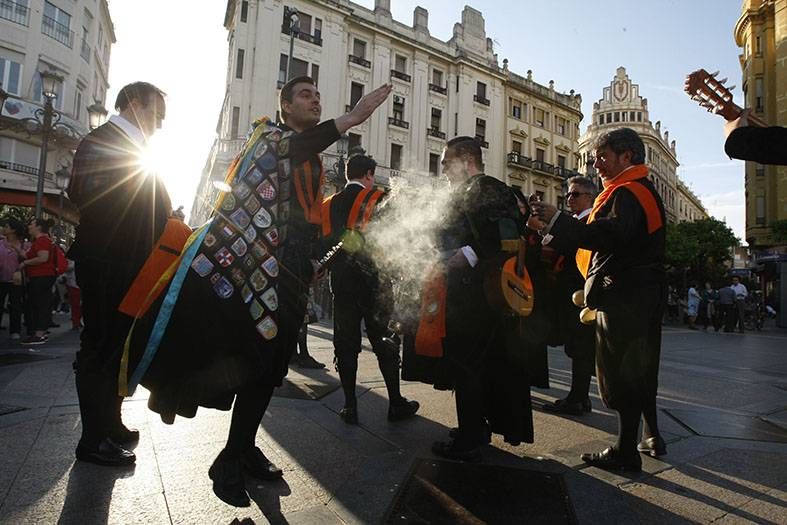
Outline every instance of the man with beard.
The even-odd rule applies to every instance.
[[[310,77],[295,77],[281,88],[280,107],[283,123],[274,123],[264,118],[254,122],[251,135],[230,170],[227,190],[216,203],[217,214],[194,234],[160,304],[166,305],[146,317],[147,333],[143,330],[134,346],[144,351],[129,382],[130,391],[140,379],[151,392],[149,407],[170,424],[176,416],[193,417],[199,406],[228,410],[232,405],[232,416],[227,443],[209,469],[215,495],[227,503],[239,507],[250,505],[243,474],[262,480],[276,480],[283,474],[255,445],[256,433],[276,386],[282,385],[305,315],[309,285],[314,277],[314,261],[318,258],[323,172],[319,154],[351,127],[363,123],[388,96],[392,88],[387,84],[364,96],[348,114],[320,123],[321,110],[320,93]]]
[[[361,351],[361,322],[363,321],[387,389],[389,400],[388,421],[398,421],[412,417],[419,408],[419,402],[406,400],[400,393],[399,366],[399,346],[390,338],[385,338],[393,307],[392,282],[380,273],[364,245],[363,231],[373,218],[383,192],[374,188],[375,160],[365,155],[355,155],[348,160],[346,170],[348,182],[342,191],[326,199],[323,208],[323,234],[332,246],[342,241],[343,247],[331,265],[331,286],[334,302],[334,345],[336,361],[346,402],[339,415],[346,424],[358,424],[357,400],[355,394],[358,357]]]
[[[488,271],[499,268],[507,255],[503,250],[503,241],[515,240],[523,232],[524,220],[512,190],[499,180],[484,174],[481,147],[475,139],[461,135],[449,141],[443,151],[442,166],[451,186],[452,196],[448,215],[438,235],[438,247],[444,257],[445,301],[441,307],[445,312],[445,336],[442,341],[440,358],[436,362],[435,387],[455,389],[458,427],[450,432],[451,440],[435,442],[432,449],[435,454],[446,458],[472,461],[480,458],[480,447],[489,442],[491,432],[503,434],[510,443],[532,442],[533,436],[526,354],[512,330],[511,315],[491,306],[484,289],[484,282]]]
[[[557,211],[555,207],[541,203],[533,205],[543,233],[552,235],[555,248],[578,248],[576,265],[586,278],[585,297],[587,306],[596,310],[596,362],[600,393],[605,405],[618,413],[619,427],[617,443],[601,452],[582,454],[581,459],[590,465],[609,470],[638,471],[642,468],[638,451],[656,456],[666,453],[666,446],[658,430],[656,401],[661,340],[661,322],[666,290],[664,269],[665,215],[661,198],[648,178],[643,142],[634,130],[623,128],[604,134],[596,143],[596,166],[605,188],[597,198],[586,223]],[[637,444],[640,416],[644,416],[643,440]]]
[[[557,400],[553,403],[544,405],[544,411],[560,414],[581,415],[592,411],[589,395],[589,390],[595,364],[595,328],[581,322],[579,316],[580,310],[572,301],[573,293],[584,288],[584,278],[577,268],[576,261],[576,249],[560,254],[558,259],[560,268],[557,274],[556,290],[558,305],[559,324],[562,328],[565,336],[564,347],[566,353],[572,360],[571,388],[566,398]],[[575,219],[586,222],[591,210],[596,193],[596,187],[590,179],[578,176],[569,179],[566,201]],[[549,244],[549,236],[543,242]]]

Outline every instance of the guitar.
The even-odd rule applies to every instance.
[[[516,314],[523,317],[530,315],[534,306],[534,297],[532,280],[525,266],[525,261],[526,241],[520,238],[518,251],[517,255],[508,259],[504,262],[500,276],[500,285],[503,297],[508,307]]]
[[[700,69],[689,74],[686,78],[684,85],[684,89],[690,97],[709,112],[721,115],[728,121],[736,120],[744,110],[733,102],[732,90],[735,86],[725,86],[727,79],[717,80],[718,71],[714,73],[708,73],[705,69]],[[753,115],[749,114],[747,119],[750,125],[761,127],[767,127],[767,123]]]

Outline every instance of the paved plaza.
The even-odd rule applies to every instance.
[[[292,368],[286,385],[273,400],[258,435],[258,446],[286,472],[283,482],[248,484],[253,506],[238,510],[219,501],[212,492],[206,469],[223,446],[229,422],[228,412],[201,409],[193,420],[180,419],[168,426],[146,408],[146,392],[141,389],[123,404],[124,422],[142,431],[134,469],[114,469],[75,462],[73,454],[81,429],[72,365],[78,339],[76,332],[56,332],[48,345],[32,349],[9,343],[6,331],[0,334],[0,523],[76,523],[275,523],[308,524],[401,522],[390,511],[412,469],[419,460],[434,460],[429,446],[456,424],[452,394],[414,383],[403,383],[403,395],[421,402],[418,418],[400,423],[386,422],[386,391],[372,352],[362,352],[359,374],[359,427],[345,425],[337,416],[343,400],[334,368],[318,371]],[[581,464],[579,454],[613,444],[616,418],[602,406],[592,386],[593,414],[583,417],[561,417],[535,411],[536,444],[511,447],[497,437],[483,452],[482,463],[548,473],[561,480],[577,523],[787,523],[787,333],[770,326],[760,333],[728,334],[665,327],[661,369],[660,420],[669,454],[660,460],[645,458],[641,475],[620,476]],[[552,389],[533,390],[534,404],[566,396],[571,367],[561,348],[549,349]],[[331,329],[323,325],[310,325],[309,345],[314,357],[326,363],[332,362]]]

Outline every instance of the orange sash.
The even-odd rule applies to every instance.
[[[604,181],[604,189],[596,198],[591,212],[588,216],[587,224],[595,220],[596,215],[617,189],[623,187],[632,192],[641,205],[646,216],[648,233],[652,234],[663,226],[663,221],[656,198],[651,191],[637,181],[647,177],[648,173],[646,165],[640,164],[628,169],[610,181]],[[579,248],[576,253],[577,267],[584,277],[587,277],[593,251]]]
[[[182,221],[171,217],[167,222],[163,231],[154,248],[137,275],[119,306],[119,311],[132,317],[138,318],[142,316],[159,296],[166,286],[162,286],[154,289],[163,274],[180,255],[182,249],[192,232],[190,228]]]
[[[434,269],[426,280],[420,315],[420,319],[415,340],[415,353],[420,356],[433,357],[443,357],[443,339],[446,334],[446,309],[447,289],[443,269],[439,266]]]
[[[321,197],[325,182],[324,174],[321,161],[318,162],[320,171],[316,195],[313,185],[312,166],[312,162],[307,160],[299,166],[293,169],[293,173],[297,199],[304,212],[304,215],[308,223],[319,225],[321,221],[322,202]]]

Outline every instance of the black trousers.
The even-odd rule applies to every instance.
[[[588,398],[591,380],[595,367],[595,341],[590,340],[591,348],[578,348],[581,344],[587,346],[587,341],[577,342],[565,342],[566,352],[570,354],[572,365],[571,387],[567,398],[572,402],[581,402]],[[572,349],[572,346],[577,347]]]
[[[9,334],[21,334],[22,315],[24,306],[24,301],[25,293],[24,286],[20,285],[16,285],[11,282],[2,282],[0,285],[0,309],[6,302],[6,297],[8,298],[6,310],[9,316]],[[2,315],[0,315],[0,322],[2,319]]]
[[[82,292],[83,319],[84,327],[81,334],[81,345],[76,357],[76,384],[83,426],[80,444],[88,448],[95,446],[100,441],[116,432],[122,425],[120,411],[122,399],[118,394],[118,372],[125,338],[131,325],[131,318],[118,312],[117,308],[129,284],[111,264],[93,259],[76,261],[76,277]]]
[[[55,276],[44,276],[40,277],[30,277],[27,286],[27,296],[30,303],[30,313],[29,330],[38,331],[46,331],[49,327],[49,323],[51,316],[51,312],[50,308],[52,293],[52,287],[55,282]]]

